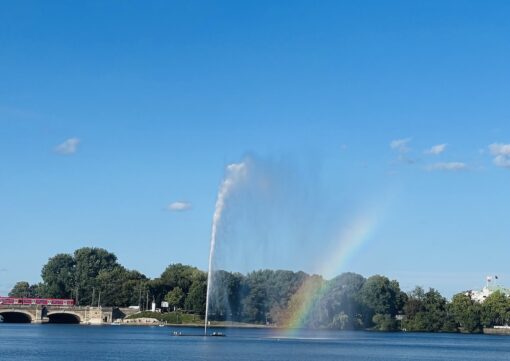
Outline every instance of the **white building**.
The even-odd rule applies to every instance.
[[[488,296],[497,291],[499,291],[505,295],[510,297],[510,289],[501,286],[497,284],[498,276],[488,276],[486,280],[486,285],[480,291],[472,290],[466,292],[466,295],[470,296],[472,300],[477,301],[475,302],[483,303]]]

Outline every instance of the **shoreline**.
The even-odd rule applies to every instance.
[[[321,329],[303,329],[297,328],[291,330],[316,331],[332,331],[341,333],[344,332],[365,332],[386,334],[387,333],[420,334],[451,334],[474,335],[501,336],[510,336],[510,328],[483,328],[483,332],[477,333],[453,332],[431,332],[409,331],[396,330],[394,331],[382,331],[366,329],[367,330],[343,330]],[[205,325],[199,324],[182,323],[180,324],[153,322],[155,323],[141,322],[113,322],[111,323],[95,324],[85,323],[73,324],[79,326],[108,327],[112,326],[135,327],[162,327],[203,329]],[[274,326],[251,324],[244,324],[219,324],[209,325],[208,329],[220,328],[221,329],[262,329],[288,331],[289,328]],[[0,325],[19,325],[23,324],[30,325],[44,325],[41,323],[8,323],[0,322]]]
[[[510,328],[483,328],[483,331],[479,333],[451,332],[431,332],[409,331],[398,330],[392,331],[382,331],[366,329],[364,330],[343,330],[321,329],[313,329],[295,328],[291,330],[315,331],[357,332],[383,333],[381,334],[392,333],[417,334],[460,334],[471,335],[476,334],[480,335],[503,336],[510,336]],[[290,330],[289,328],[255,324],[245,324],[241,323],[239,324],[218,324],[208,325],[208,329],[212,328],[231,329],[257,329],[280,330],[285,331]],[[136,323],[119,323],[105,324],[102,326],[138,326],[161,327],[173,327],[177,328],[181,327],[186,328],[204,328],[204,325],[196,324],[184,324],[162,323]]]

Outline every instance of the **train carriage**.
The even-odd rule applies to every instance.
[[[4,297],[0,296],[0,305],[41,305],[45,306],[49,305],[64,306],[74,306],[74,299],[66,299],[44,298],[30,298],[8,297]]]

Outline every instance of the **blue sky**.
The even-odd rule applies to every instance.
[[[248,154],[271,166],[288,165],[297,174],[306,174],[297,187],[312,196],[305,214],[319,214],[341,228],[354,213],[362,213],[373,206],[381,210],[372,234],[339,270],[351,270],[367,275],[378,273],[397,278],[406,290],[418,285],[435,287],[446,294],[481,286],[486,274],[499,274],[503,284],[510,285],[506,256],[510,250],[507,208],[510,179],[510,67],[510,25],[507,20],[510,7],[505,1],[387,1],[321,1],[183,1],[145,2],[125,1],[72,3],[23,1],[0,4],[0,239],[3,254],[0,263],[0,294],[5,294],[16,280],[38,281],[41,267],[51,255],[85,246],[103,247],[117,254],[121,263],[155,277],[171,262],[183,262],[206,269],[210,229],[216,194],[227,164],[240,161]],[[323,234],[298,245],[282,239],[288,249],[304,249],[283,263],[268,266],[312,271],[329,244]],[[271,256],[262,252],[254,258],[265,262]],[[313,252],[313,262],[302,256]]]

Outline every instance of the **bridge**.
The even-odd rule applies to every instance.
[[[48,305],[44,306],[38,305],[0,305],[0,315],[5,323],[64,323],[87,324],[97,324],[112,323],[114,310],[110,307],[96,307],[64,306],[56,306]]]

